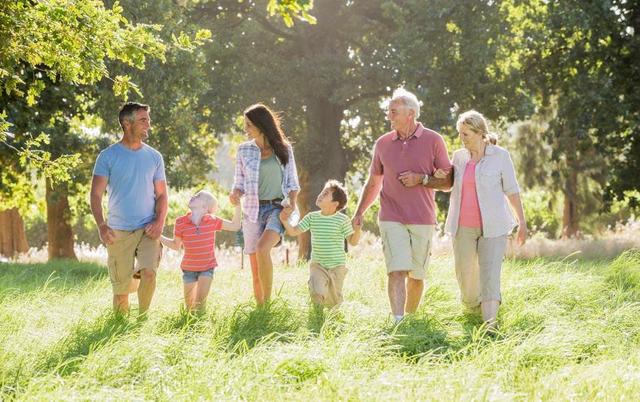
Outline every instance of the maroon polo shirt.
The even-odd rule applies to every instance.
[[[436,221],[436,209],[434,191],[421,185],[406,188],[398,178],[401,173],[408,171],[424,174],[433,175],[436,169],[450,169],[451,165],[444,140],[442,136],[418,123],[418,127],[412,136],[405,140],[400,139],[395,130],[380,137],[375,143],[373,159],[370,168],[370,175],[383,175],[383,184],[380,196],[380,205],[379,220],[397,222],[404,224],[417,224],[434,225]]]

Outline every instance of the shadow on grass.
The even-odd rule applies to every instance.
[[[142,324],[141,320],[132,321],[127,315],[108,312],[89,322],[80,322],[70,329],[69,334],[59,341],[55,345],[44,352],[43,363],[38,367],[38,371],[54,372],[64,377],[77,371],[82,363],[90,353],[112,342],[123,335],[137,328]]]
[[[69,260],[62,260],[47,263],[31,264],[0,264],[0,301],[16,290],[23,294],[30,291],[40,290],[47,288],[71,290],[84,288],[92,282],[100,281],[109,276],[106,267],[92,263],[87,263]]]
[[[281,299],[276,298],[264,306],[256,308],[254,304],[244,304],[237,307],[227,322],[226,339],[227,350],[237,353],[241,353],[250,349],[261,343],[277,341],[288,342],[292,340],[293,334],[300,326],[300,320],[292,309]]]

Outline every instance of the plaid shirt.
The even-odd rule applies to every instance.
[[[259,172],[261,157],[260,148],[256,145],[255,139],[241,144],[237,152],[234,179],[233,190],[238,189],[244,194],[245,199],[243,205],[244,213],[251,222],[256,222],[258,217],[259,207],[258,188],[259,190]],[[288,145],[289,157],[289,161],[284,167],[276,157],[283,173],[282,188],[283,195],[287,197],[290,192],[300,190],[294,156],[292,147]]]

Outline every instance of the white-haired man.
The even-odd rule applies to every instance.
[[[401,88],[394,91],[388,106],[387,114],[392,130],[376,140],[368,179],[360,198],[357,210],[353,219],[355,224],[361,224],[363,215],[380,194],[379,228],[382,239],[388,278],[388,293],[391,309],[397,323],[407,313],[414,313],[418,307],[422,295],[426,270],[431,252],[431,242],[436,222],[436,209],[434,189],[450,189],[452,182],[451,166],[445,142],[439,134],[425,127],[417,120],[420,113],[420,105],[415,95]],[[438,168],[450,172],[446,178],[438,179],[432,176]]]

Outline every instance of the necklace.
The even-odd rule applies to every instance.
[[[413,136],[416,132],[418,128],[418,124],[416,124],[416,126],[412,133],[404,138],[400,138],[403,140],[403,144],[407,145],[407,140]]]

